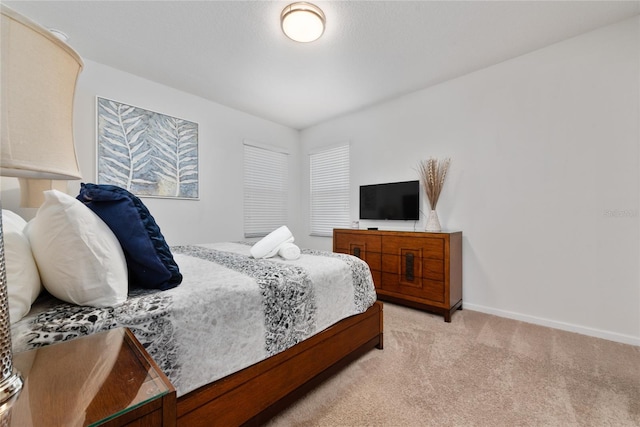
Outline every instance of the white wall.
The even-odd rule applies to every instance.
[[[252,116],[97,63],[85,59],[85,66],[79,78],[76,91],[74,110],[74,136],[82,174],[84,182],[96,182],[96,96],[106,98],[199,123],[199,201],[149,198],[142,199],[158,223],[164,236],[171,245],[190,243],[243,240],[243,140],[247,139],[287,149],[290,153],[291,175],[297,175],[299,168],[299,132],[263,119]],[[2,178],[2,208],[15,210],[27,219],[35,215],[36,209],[20,209],[18,179]],[[297,198],[292,197],[289,201],[290,220],[288,224],[294,234],[300,227],[300,217]],[[69,193],[76,196],[79,189],[79,181],[69,183]],[[294,195],[299,194],[298,180],[293,179],[291,191]]]
[[[348,140],[352,145],[352,219],[357,219],[358,185],[418,178],[414,168],[420,158],[450,156],[453,162],[437,209],[444,228],[464,231],[464,305],[468,308],[640,345],[640,58],[640,18],[633,18],[413,94],[307,129],[302,133],[87,60],[77,87],[74,123],[75,138],[84,181],[95,181],[95,96],[101,96],[199,123],[200,159],[200,201],[143,198],[170,244],[242,240],[242,141],[246,139],[287,148],[291,153],[291,192],[302,196],[290,198],[290,225],[300,246],[331,250],[331,239],[308,236],[308,151]],[[35,214],[35,209],[21,210],[16,179],[2,178],[2,205],[29,218]],[[366,224],[391,229],[414,229],[414,223],[379,223]],[[77,194],[78,182],[69,185],[69,194]],[[415,227],[424,229],[424,218]]]
[[[463,298],[465,307],[629,343],[640,345],[640,178],[639,166],[640,20],[638,16],[413,94],[304,130],[301,135],[303,153],[338,141],[351,140],[352,220],[358,217],[358,189],[359,185],[418,178],[415,167],[419,159],[451,156],[452,164],[437,209],[443,229],[463,230]],[[303,245],[331,250],[331,239],[306,237],[299,242]],[[413,223],[383,222],[376,225],[383,229],[413,229]],[[308,159],[303,155],[303,188],[308,188]],[[308,195],[302,191],[302,207],[308,206]],[[417,229],[425,229],[423,217]]]

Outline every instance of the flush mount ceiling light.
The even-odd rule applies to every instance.
[[[281,14],[281,26],[283,31],[290,39],[300,42],[311,42],[316,40],[323,34],[325,26],[325,16],[320,8],[312,4],[305,2],[297,2],[289,5],[284,8]]]

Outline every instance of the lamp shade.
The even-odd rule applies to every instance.
[[[76,52],[46,29],[1,4],[1,11],[1,127],[0,175],[13,177],[64,180],[81,178],[73,138],[72,116],[76,80],[84,64]]]

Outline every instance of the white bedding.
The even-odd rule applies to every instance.
[[[303,250],[299,259],[286,261],[279,257],[257,260],[250,257],[250,245],[243,243],[221,243],[171,248],[184,278],[181,286],[165,291],[136,290],[131,292],[126,302],[114,308],[98,308],[72,305],[50,298],[36,303],[28,315],[12,326],[13,351],[17,352],[117,327],[129,327],[176,387],[179,396],[280,352],[345,318],[366,311],[375,301],[375,290],[367,264],[352,256],[319,251]]]

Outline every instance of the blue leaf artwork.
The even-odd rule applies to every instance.
[[[138,196],[198,199],[198,124],[188,121],[103,98],[97,97],[97,129],[98,149],[97,180],[99,184],[117,185]]]

